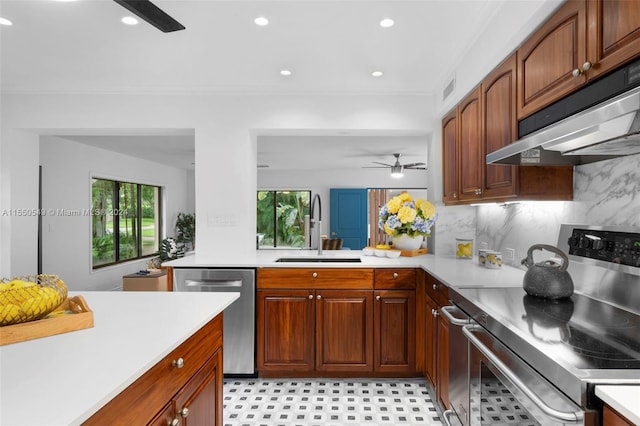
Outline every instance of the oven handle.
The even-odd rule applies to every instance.
[[[439,308],[442,314],[450,323],[457,326],[462,326],[470,324],[470,318],[457,318],[453,316],[453,311],[461,311],[457,306],[450,305]]]
[[[563,412],[548,406],[529,388],[488,348],[473,334],[473,330],[484,330],[476,325],[465,325],[462,329],[463,333],[472,344],[504,375],[522,392],[540,409],[546,414],[555,419],[567,422],[577,422],[583,420],[584,414],[582,411],[570,412]]]

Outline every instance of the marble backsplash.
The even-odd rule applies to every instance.
[[[432,251],[438,254],[453,254],[455,250],[455,237],[475,236],[475,248],[485,241],[489,248],[505,252],[505,248],[513,248],[516,252],[515,258],[516,264],[525,257],[527,249],[533,244],[540,243],[556,245],[560,225],[564,223],[583,223],[601,225],[615,225],[640,228],[640,154],[574,167],[574,201],[566,202],[525,202],[503,205],[489,204],[478,206],[460,206],[446,207],[442,205],[437,205],[439,217],[428,245]]]
[[[598,225],[615,225],[640,228],[640,155],[635,155],[574,167],[574,201],[566,202],[525,202],[506,205],[483,205],[477,207],[475,218],[471,219],[465,214],[466,224],[460,224],[460,214],[454,216],[454,226],[475,226],[476,249],[481,242],[486,242],[490,248],[504,252],[505,248],[512,248],[516,250],[515,263],[519,265],[520,260],[526,256],[526,251],[532,244],[541,243],[556,245],[558,232],[562,223],[582,223]]]

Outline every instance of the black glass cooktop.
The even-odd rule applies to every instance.
[[[640,369],[640,316],[633,313],[574,292],[570,298],[555,301],[527,295],[521,287],[513,288],[494,288],[460,289],[459,293],[470,300],[490,317],[501,323],[550,357],[578,369]]]

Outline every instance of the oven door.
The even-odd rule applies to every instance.
[[[463,326],[463,332],[469,341],[469,376],[470,424],[474,426],[495,425],[539,425],[543,426],[560,425],[584,425],[584,411],[484,329],[476,324]]]

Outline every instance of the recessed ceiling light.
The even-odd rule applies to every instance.
[[[370,74],[374,77],[379,77],[383,76],[383,72],[381,71],[374,71]]]
[[[4,18],[5,17],[0,17],[0,25],[8,26],[12,26],[13,24],[13,22],[8,19]]]
[[[263,16],[259,16],[254,19],[254,23],[259,26],[266,26],[269,24],[269,20],[265,17]]]
[[[136,25],[139,23],[138,19],[135,18],[131,16],[126,16],[121,19],[121,22],[127,25]]]
[[[285,76],[291,76],[292,74],[292,72],[291,71],[287,69],[284,69],[280,71],[280,75]]]
[[[384,28],[388,28],[393,26],[395,22],[394,21],[393,19],[389,18],[385,18],[380,21],[380,26]]]

